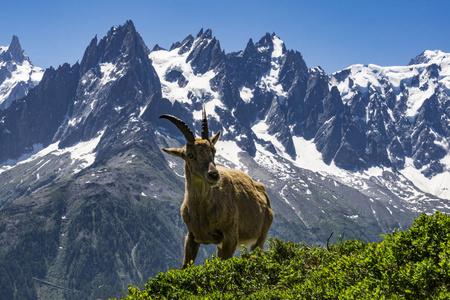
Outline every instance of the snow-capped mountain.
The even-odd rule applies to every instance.
[[[20,44],[17,36],[13,36],[10,46],[4,47],[0,47],[0,109],[4,109],[10,106],[13,101],[23,97],[28,93],[28,90],[36,86],[43,76],[43,71],[41,68],[33,66],[29,58],[25,54]]]
[[[162,153],[159,148],[183,146],[185,139],[175,126],[157,117],[162,114],[172,114],[181,118],[199,135],[202,105],[206,106],[210,131],[222,130],[221,138],[217,144],[217,163],[242,170],[265,184],[275,212],[275,219],[269,235],[298,242],[324,244],[332,231],[344,237],[373,241],[396,228],[406,229],[421,212],[449,211],[449,85],[448,62],[446,53],[425,51],[404,67],[353,66],[329,76],[319,67],[308,68],[299,51],[288,50],[277,34],[266,34],[256,43],[250,39],[244,50],[226,54],[209,29],[175,43],[167,50],[157,45],[150,52],[132,22],[128,21],[122,26],[113,27],[102,39],[92,38],[80,63],[47,69],[39,83],[25,95],[0,111],[0,271],[1,299],[46,297],[88,299],[118,296],[123,286],[142,283],[160,271],[180,266],[185,230],[178,211],[184,194],[183,162]],[[98,287],[106,285],[116,294],[104,295]],[[24,274],[20,283],[10,279],[15,277],[10,270]],[[202,248],[201,257],[208,256],[212,248]],[[31,244],[35,252],[27,252]]]
[[[183,107],[185,111],[178,109],[180,116],[194,123],[198,123],[200,119],[200,104],[204,104],[218,128],[224,132],[227,148],[233,146],[235,153],[241,151],[256,157],[267,149],[298,167],[325,172],[332,176],[359,178],[359,174],[378,168],[379,172],[385,169],[400,175],[422,192],[450,200],[449,149],[449,61],[444,53],[426,51],[411,62],[420,61],[422,63],[403,67],[353,66],[329,76],[319,68],[308,69],[300,54],[294,51],[287,51],[282,41],[275,35],[266,35],[255,46],[251,40],[244,51],[223,56],[217,41],[211,37],[211,31],[201,31],[195,39],[191,36],[173,46],[170,51],[159,49],[149,54],[161,80],[163,97],[173,105]],[[206,62],[208,57],[214,57],[215,61],[200,74],[191,58]],[[318,162],[310,163],[309,156],[317,157]],[[235,156],[232,163],[244,166]],[[202,59],[195,53],[202,53]]]
[[[450,55],[439,51],[426,51],[411,60],[409,66],[387,67],[355,65],[332,75],[330,86],[336,86],[359,128],[366,132],[367,141],[377,150],[372,164],[380,163],[385,166],[392,167],[396,169],[423,191],[450,200],[450,157],[449,153],[450,121]]]

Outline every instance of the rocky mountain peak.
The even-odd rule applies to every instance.
[[[166,49],[162,47],[158,44],[155,44],[151,51],[152,52],[157,51],[166,50]]]
[[[23,61],[28,59],[23,50],[20,44],[19,39],[16,35],[13,35],[12,40],[9,46],[10,47],[5,47],[3,52],[0,51],[0,61],[13,61],[18,63],[22,63]]]
[[[211,29],[207,29],[200,37],[200,38],[207,39],[211,39],[212,37],[212,31]]]
[[[204,73],[216,67],[225,59],[225,54],[221,51],[220,43],[217,39],[212,37],[212,29],[207,29],[203,34],[203,29],[202,29],[193,43],[188,56],[185,62],[190,62],[195,74]]]
[[[274,41],[275,34],[266,33],[257,43],[255,46],[256,46],[259,52],[269,52],[273,51]]]
[[[212,31],[211,29],[207,29],[204,33],[204,29],[202,28],[198,33],[196,36],[196,38],[203,39],[211,39],[212,37]]]
[[[55,138],[60,141],[60,147],[66,147],[76,143],[94,138],[105,128],[119,121],[119,115],[125,111],[132,113],[140,104],[143,108],[151,98],[160,91],[160,82],[149,58],[150,52],[131,21],[127,21],[124,25],[114,27],[97,43],[97,37],[93,38],[86,50],[81,64],[80,79],[73,106],[68,116],[69,120],[59,131]]]
[[[192,35],[188,35],[182,42],[179,42],[173,43],[169,50],[170,51],[179,48],[178,54],[182,55],[190,50],[193,43],[195,39],[194,38]]]
[[[97,36],[94,37],[86,50],[81,63],[81,74],[83,74],[91,68],[95,67],[97,64],[106,62],[115,63],[120,60],[124,61],[132,59],[146,59],[150,51],[145,44],[140,36],[137,32],[132,21],[127,21],[124,25],[120,26],[112,27],[108,33],[97,43]]]
[[[14,35],[9,46],[5,47],[0,47],[0,109],[5,109],[9,107],[13,101],[21,98],[27,94],[30,89],[37,85],[41,79],[44,71],[40,68],[33,66],[23,50],[20,44],[18,37]]]
[[[251,51],[249,50],[254,48],[254,43],[252,38],[250,38],[248,42],[244,51]]]
[[[9,50],[11,54],[12,59],[17,61],[18,62],[22,62],[26,59],[26,55],[25,55],[23,50],[20,44],[18,37],[15,35],[14,34],[10,45]]]
[[[196,36],[196,38],[199,38],[202,34],[203,36],[203,29],[202,27]]]
[[[431,63],[435,63],[439,64],[439,62],[446,58],[450,58],[450,54],[444,53],[443,51],[439,50],[426,50],[412,59],[410,61],[408,65],[425,64]]]

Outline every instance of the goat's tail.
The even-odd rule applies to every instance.
[[[255,181],[255,185],[257,189],[260,194],[264,195],[264,197],[266,200],[266,202],[269,208],[271,208],[271,205],[270,200],[265,190],[265,186],[262,183],[256,182]]]

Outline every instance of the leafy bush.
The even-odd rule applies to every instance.
[[[203,266],[191,266],[184,270],[173,270],[159,274],[147,284],[145,290],[129,287],[128,299],[300,299],[450,299],[450,217],[438,212],[434,216],[421,215],[407,231],[395,231],[391,234],[383,236],[384,240],[378,243],[365,243],[354,240],[340,242],[336,245],[330,245],[328,249],[323,247],[310,247],[305,244],[296,244],[275,239],[269,239],[270,250],[266,251],[258,250],[250,252],[244,251],[241,256],[226,260],[220,260],[214,257],[206,261]]]

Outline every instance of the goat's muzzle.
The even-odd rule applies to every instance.
[[[215,186],[218,182],[220,180],[220,176],[219,172],[215,166],[213,162],[210,162],[208,169],[207,178],[209,183],[213,186]]]

